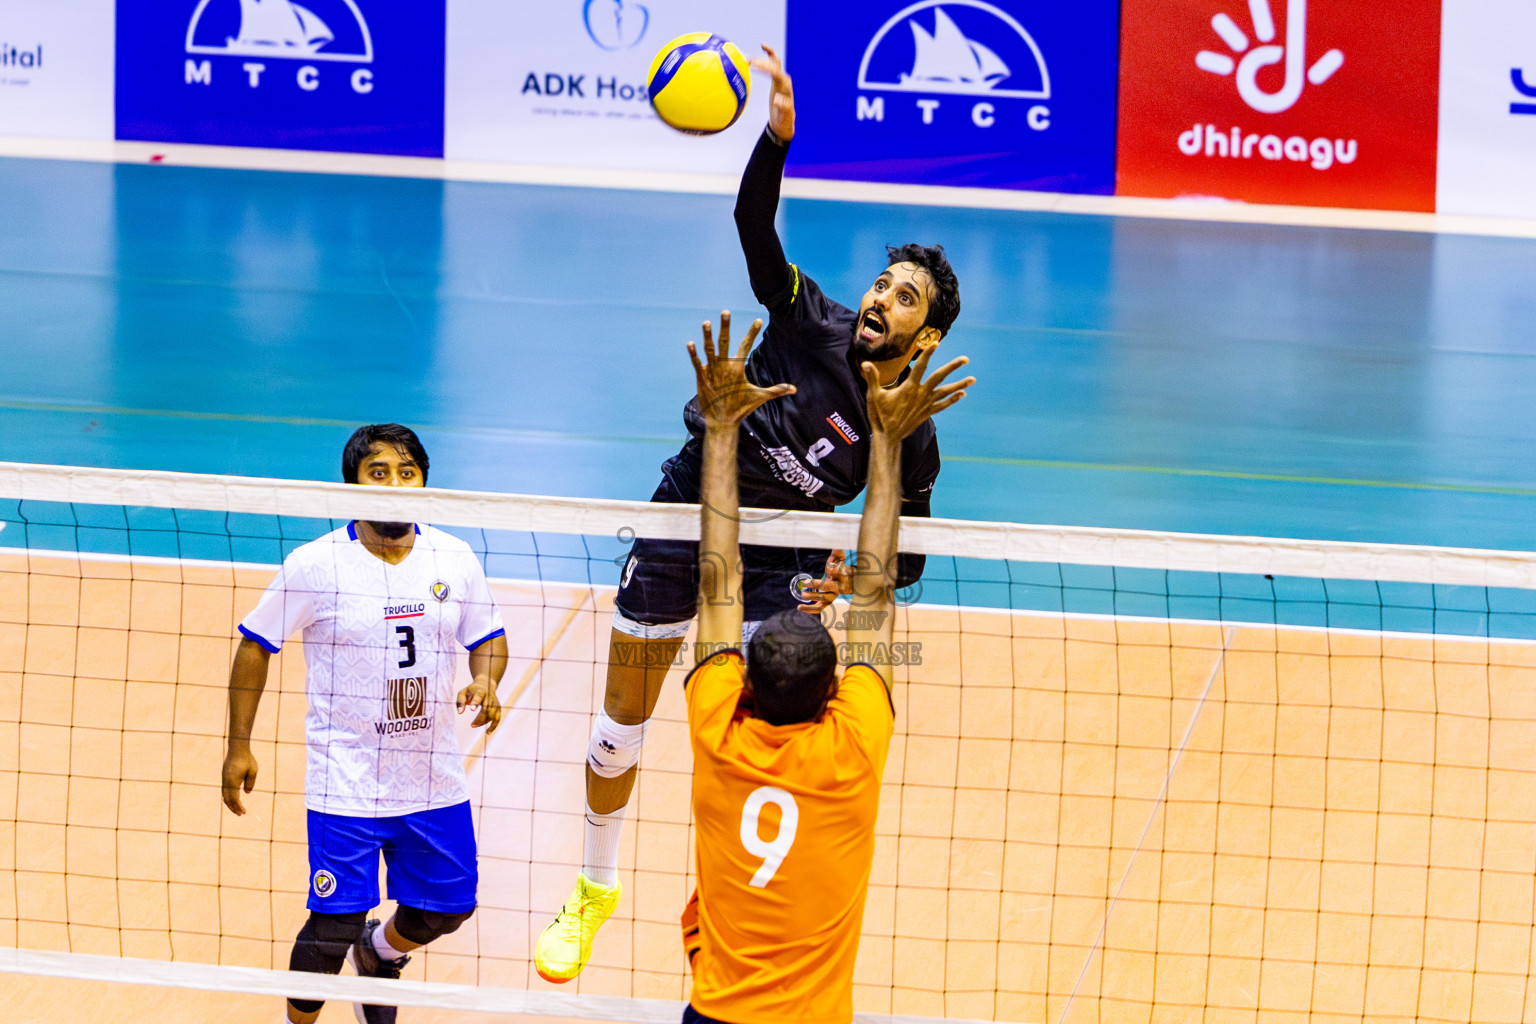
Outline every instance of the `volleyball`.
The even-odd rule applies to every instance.
[[[735,45],[712,33],[698,32],[679,36],[663,46],[652,61],[647,80],[650,101],[658,116],[670,126],[685,133],[701,135],[714,134],[732,125],[745,109],[750,91],[750,64]]]

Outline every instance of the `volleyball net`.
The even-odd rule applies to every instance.
[[[624,828],[620,876],[625,895],[577,982],[555,988],[531,968],[532,944],[563,902],[581,865],[585,751],[592,718],[602,701],[614,588],[634,537],[696,538],[698,511],[689,506],[0,464],[0,971],[217,991],[395,1003],[413,1021],[471,1010],[606,1020],[675,1020],[688,985],[677,917],[691,890],[690,766],[679,662],[661,697]],[[896,611],[896,736],[887,768],[854,1000],[860,1015],[1026,1022],[1156,1020],[1522,1021],[1536,1013],[1530,978],[1536,899],[1536,555],[1516,553],[925,520],[903,522],[901,547],[928,560]],[[481,558],[506,624],[511,661],[499,690],[506,716],[494,736],[460,728],[480,849],[480,909],[464,928],[418,952],[401,982],[283,973],[307,896],[303,643],[295,636],[276,657],[252,742],[261,771],[240,818],[220,804],[229,668],[242,620],[292,549],[352,520],[429,522],[466,540]],[[855,546],[856,516],[777,513],[744,516],[742,542],[813,549]],[[842,601],[823,617],[836,637],[848,608]]]

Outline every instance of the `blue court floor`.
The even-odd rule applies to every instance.
[[[726,197],[414,180],[0,159],[0,460],[334,479],[347,433],[362,421],[397,420],[418,427],[432,455],[434,485],[539,493],[644,499],[683,436],[680,412],[692,386],[683,346],[704,318],[727,306],[749,321],[754,309]],[[945,461],[934,513],[959,518],[1525,549],[1536,534],[1536,241],[1319,228],[1282,227],[786,200],[781,221],[790,257],[835,297],[853,305],[883,265],[883,244],[911,240],[945,243],[960,276],[964,310],[943,351],[969,355],[980,384],[939,426]]]

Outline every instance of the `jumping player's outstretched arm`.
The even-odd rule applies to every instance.
[[[753,291],[758,301],[771,309],[774,301],[789,297],[793,276],[774,225],[788,146],[794,134],[794,106],[791,80],[775,51],[764,44],[765,57],[752,61],[752,67],[772,76],[769,123],[752,154],[743,175],[738,194],[735,217]]]
[[[720,650],[740,646],[743,616],[739,545],[739,505],[737,451],[740,424],[749,413],[774,398],[794,393],[795,387],[786,383],[763,389],[746,379],[745,363],[763,321],[755,321],[733,357],[729,349],[730,313],[722,310],[718,353],[709,321],[703,322],[703,361],[692,341],[687,345],[697,379],[699,407],[705,426],[701,491],[700,594],[698,609],[700,660]]]
[[[974,376],[944,385],[943,380],[969,361],[963,356],[951,361],[924,379],[932,349],[922,350],[911,373],[899,384],[883,389],[873,366],[866,362],[861,367],[866,383],[871,431],[868,485],[860,528],[856,567],[853,577],[853,608],[863,613],[846,633],[852,660],[868,662],[878,670],[888,690],[892,684],[892,660],[889,653],[894,630],[894,595],[897,573],[896,559],[900,504],[901,442],[926,419],[959,401],[975,382]]]

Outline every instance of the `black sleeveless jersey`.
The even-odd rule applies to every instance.
[[[765,403],[743,422],[738,449],[740,496],[745,506],[826,511],[855,499],[867,485],[869,425],[864,381],[853,356],[856,312],[826,297],[816,283],[787,261],[774,224],[788,146],[765,130],[744,171],[734,214],[754,294],[768,311],[768,325],[748,361],[747,375],[756,385],[794,384],[798,393]],[[931,516],[930,496],[941,466],[936,430],[930,419],[902,443],[902,516]],[[702,423],[695,395],[685,406],[684,419],[692,438],[663,468],[680,493],[696,497],[702,473]],[[925,557],[904,552],[898,559],[897,585],[906,588],[922,575]]]
[[[776,497],[775,507],[826,509],[854,501],[867,484],[869,424],[866,411],[865,383],[853,354],[856,312],[826,297],[814,281],[790,265],[790,284],[783,294],[767,298],[769,321],[746,366],[749,379],[760,386],[791,382],[797,393],[770,401],[752,413],[743,424],[739,448],[739,469],[743,491]],[[902,496],[904,505],[923,505],[924,509],[904,509],[905,514],[924,514],[941,463],[933,420],[928,420],[904,441],[902,453]],[[685,407],[685,423],[692,436],[701,438],[704,430],[695,395]]]

